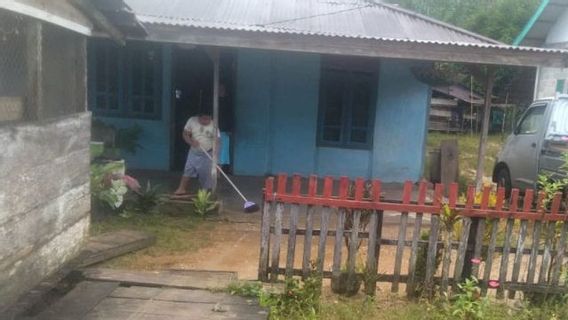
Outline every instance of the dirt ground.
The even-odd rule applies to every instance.
[[[195,269],[225,271],[233,271],[238,272],[239,279],[250,280],[256,280],[258,272],[260,232],[260,213],[246,214],[235,212],[224,212],[219,216],[206,222],[207,226],[187,237],[188,241],[202,241],[206,238],[205,244],[195,251],[169,256],[155,257],[160,259],[172,269]],[[392,267],[394,263],[395,247],[382,247],[379,268],[379,272],[392,273]],[[383,236],[392,239],[396,239],[399,227],[398,218],[386,216],[383,228]],[[303,241],[303,236],[297,236],[295,266],[300,269],[302,263]],[[330,270],[333,251],[333,240],[328,238],[326,254],[325,268]],[[287,242],[282,243],[281,262],[285,261]],[[317,236],[312,244],[312,257],[317,255]],[[361,254],[358,258],[358,264],[362,265],[365,257]],[[366,244],[363,243],[360,252],[366,252]],[[403,271],[408,267],[403,262]],[[346,256],[346,248],[344,247],[343,255]],[[409,236],[412,230],[409,226],[408,231]],[[300,221],[300,226],[305,222]],[[406,255],[404,260],[409,260]],[[154,260],[152,265],[157,265]],[[335,223],[332,219],[331,224]]]

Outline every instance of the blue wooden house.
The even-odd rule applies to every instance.
[[[124,47],[104,38],[89,42],[89,106],[96,118],[119,127],[137,125],[143,128],[140,144],[144,147],[133,155],[125,154],[130,168],[181,170],[187,149],[180,136],[186,119],[212,103],[213,65],[208,53],[211,47],[220,49],[220,129],[228,136],[232,173],[240,175],[262,175],[282,172],[307,174],[376,177],[387,181],[418,180],[422,175],[431,90],[424,72],[436,61],[507,65],[564,65],[564,54],[553,50],[513,47],[383,2],[368,0],[298,0],[125,0],[126,5],[119,8],[111,1],[94,1],[126,39]],[[122,13],[134,15],[138,29],[130,19],[120,19]]]

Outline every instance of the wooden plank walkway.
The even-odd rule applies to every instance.
[[[254,320],[267,319],[267,312],[258,306],[256,301],[223,293],[214,293],[203,290],[194,290],[174,288],[162,288],[139,286],[119,287],[118,283],[85,281],[81,283],[67,295],[32,320],[69,319],[101,320],[124,319],[151,319],[156,320],[175,319],[247,319]]]
[[[70,261],[52,275],[44,280],[33,289],[19,299],[19,300],[11,309],[7,311],[7,318],[12,318],[34,312],[35,309],[45,307],[43,306],[51,300],[49,296],[51,291],[56,289],[59,284],[66,281],[64,279],[71,277],[71,273],[78,268],[87,266],[101,262],[127,253],[145,248],[155,243],[155,237],[143,232],[128,230],[120,230],[91,237],[89,239],[77,257]]]
[[[231,283],[237,281],[238,278],[236,272],[212,271],[190,270],[171,270],[149,271],[140,271],[124,270],[101,268],[88,268],[82,270],[83,276],[86,280],[119,282],[128,285],[139,285],[155,287],[164,287],[188,289],[210,289],[225,288]]]
[[[130,230],[119,230],[119,231],[107,233],[96,236],[90,238],[78,257],[78,267],[83,267],[95,264],[124,254],[145,248],[154,244],[156,240],[155,236],[142,232]]]

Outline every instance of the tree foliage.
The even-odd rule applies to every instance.
[[[388,2],[398,4],[403,7],[434,18],[463,28],[471,31],[505,43],[511,43],[521,31],[536,9],[541,0],[388,0]]]
[[[507,44],[511,44],[524,27],[537,8],[541,0],[385,0],[391,3],[400,5],[402,7],[482,35]],[[469,79],[472,74],[476,79],[473,89],[479,92],[483,92],[484,83],[483,78],[483,68],[452,64],[439,64],[437,68],[445,68],[447,74],[452,74],[451,78],[456,79],[464,85],[469,86]],[[495,82],[494,94],[502,97],[506,95],[515,78],[519,76],[519,69],[512,67],[501,67],[497,70]]]

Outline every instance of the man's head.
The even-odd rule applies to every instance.
[[[204,125],[208,125],[212,120],[211,116],[209,112],[201,111],[198,115],[199,122]]]

